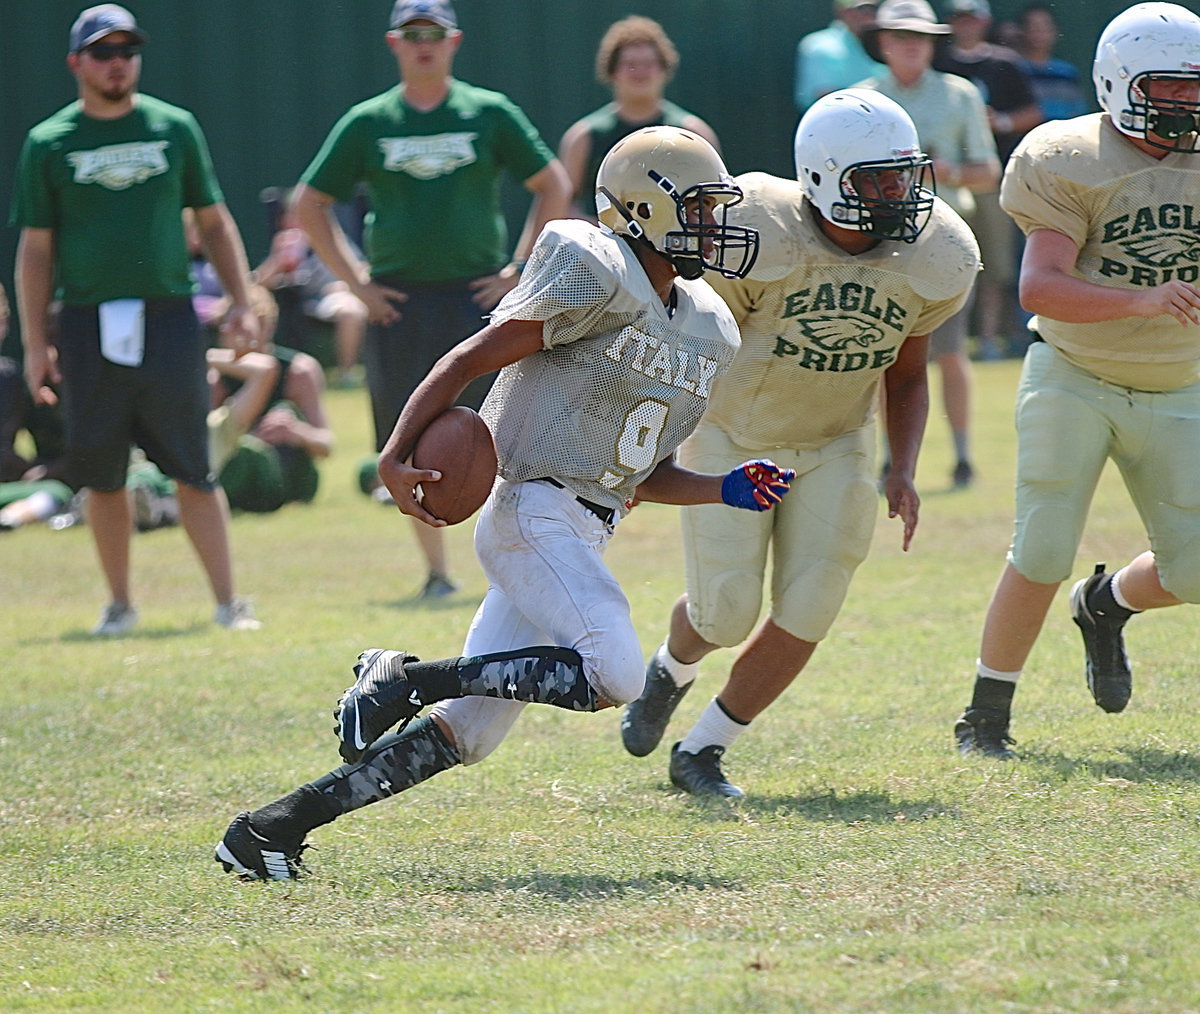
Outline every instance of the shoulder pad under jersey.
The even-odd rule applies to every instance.
[[[933,211],[919,237],[912,243],[885,241],[886,246],[902,263],[902,269],[911,281],[913,289],[922,298],[938,301],[953,298],[968,289],[974,281],[981,266],[980,250],[973,232],[963,219],[940,198],[935,198]]]
[[[744,199],[729,209],[729,224],[754,228],[759,232],[759,252],[749,277],[761,281],[775,281],[787,276],[806,259],[805,253],[811,245],[813,223],[806,208],[802,187],[798,182],[761,172],[750,172],[737,177],[736,181],[743,191]]]
[[[552,263],[560,266],[572,261],[582,266],[610,297],[617,297],[618,303],[622,293],[628,294],[632,302],[644,302],[650,289],[649,281],[632,251],[625,241],[607,229],[576,218],[550,221],[543,229],[531,254],[525,271],[536,270],[539,264]]]

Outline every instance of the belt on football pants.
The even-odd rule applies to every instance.
[[[594,503],[577,495],[573,498],[586,509],[597,517],[607,525],[612,525],[615,514],[615,509]],[[530,481],[546,482],[560,489],[566,489],[563,483],[551,477],[542,477]]]

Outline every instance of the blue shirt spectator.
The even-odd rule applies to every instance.
[[[823,95],[852,85],[867,78],[881,74],[887,69],[865,53],[859,38],[863,29],[873,21],[877,5],[875,0],[835,0],[833,13],[835,18],[828,27],[808,34],[800,40],[797,50],[795,97],[797,107],[802,111]]]

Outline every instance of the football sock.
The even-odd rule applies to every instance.
[[[431,717],[423,716],[398,733],[389,733],[377,740],[358,763],[342,766],[251,814],[251,823],[255,830],[268,837],[302,838],[307,831],[332,821],[341,815],[396,794],[460,763],[460,756]]]
[[[1121,581],[1127,568],[1122,568],[1112,576],[1111,580],[1098,586],[1093,592],[1094,600],[1099,608],[1104,608],[1104,601],[1098,597],[1101,589],[1105,587],[1117,606],[1127,611],[1130,616],[1139,611],[1132,608],[1121,592]]]
[[[684,752],[696,754],[707,746],[716,745],[728,748],[749,726],[749,722],[743,722],[733,717],[715,697],[705,709],[696,723],[680,743],[679,749]]]
[[[655,652],[654,658],[669,674],[677,687],[686,686],[695,680],[699,669],[699,662],[689,663],[680,662],[671,653],[668,647],[668,643],[664,641]]]
[[[429,704],[441,700],[466,696],[481,696],[544,704],[579,712],[595,712],[602,699],[585,677],[581,656],[575,650],[557,646],[535,646],[512,651],[404,664],[405,677],[417,690],[422,703]]]
[[[1011,711],[1011,703],[1015,693],[1016,685],[1022,671],[1004,672],[992,669],[977,660],[977,677],[974,685],[971,708],[983,708],[1000,711],[1008,715]]]

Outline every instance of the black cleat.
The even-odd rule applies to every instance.
[[[677,742],[672,748],[669,769],[670,780],[677,787],[693,795],[721,798],[738,799],[744,796],[743,790],[729,782],[723,774],[720,764],[725,748],[717,745],[707,746],[695,754],[681,751]]]
[[[303,838],[295,842],[271,841],[259,835],[251,825],[249,811],[243,811],[234,818],[222,840],[217,844],[214,859],[221,864],[226,872],[237,874],[243,881],[296,879],[303,870],[299,857],[308,846],[303,844]]]
[[[1111,581],[1111,575],[1106,574],[1104,563],[1099,563],[1093,575],[1076,583],[1071,591],[1070,606],[1073,620],[1081,631],[1085,648],[1087,684],[1096,704],[1106,712],[1117,713],[1125,709],[1132,694],[1132,675],[1124,646],[1122,629],[1131,613],[1121,616],[1110,610],[1106,611],[1095,604],[1095,592],[1103,583]]]
[[[956,722],[954,732],[959,752],[965,755],[977,754],[999,760],[1015,759],[1017,755],[1008,747],[1016,742],[1009,734],[1009,715],[997,709],[985,708],[968,708]]]
[[[967,460],[958,460],[952,473],[952,484],[954,489],[959,490],[963,490],[969,488],[974,481],[975,475],[972,465]]]
[[[380,735],[397,725],[400,730],[423,709],[416,687],[405,679],[404,664],[418,661],[416,656],[388,649],[367,649],[360,654],[354,669],[357,681],[343,693],[334,712],[336,721],[335,732],[339,739],[339,753],[347,763],[357,763],[369,747]]]
[[[692,682],[679,686],[654,654],[647,665],[644,691],[640,697],[626,706],[621,723],[621,734],[624,746],[630,754],[640,757],[649,755],[659,744],[674,710],[692,686]]]

